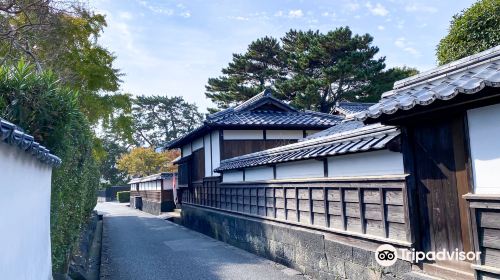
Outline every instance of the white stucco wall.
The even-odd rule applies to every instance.
[[[199,149],[203,148],[203,137],[199,137],[201,138],[195,139],[192,143],[192,151],[195,151]]]
[[[263,136],[263,130],[224,130],[223,132],[223,136],[225,140],[253,140],[264,139]]]
[[[206,134],[203,139],[204,144],[204,148],[205,168],[205,176],[211,176],[213,175],[212,166],[212,160],[211,155],[212,151],[211,146],[211,134]]]
[[[215,169],[219,167],[220,165],[220,144],[219,131],[213,131],[212,134],[212,161],[213,169]]]
[[[475,193],[480,194],[500,194],[500,182],[498,174],[500,170],[500,104],[497,104],[467,111],[470,145],[472,162]]]
[[[34,157],[13,146],[0,142],[0,223],[1,227],[0,234],[0,239],[3,243],[0,254],[0,279],[51,279],[50,214],[51,174],[51,167],[40,162]]]
[[[324,177],[324,169],[322,161],[314,160],[304,160],[300,161],[288,163],[280,164],[276,165],[276,178],[279,179],[309,178]]]
[[[266,138],[269,139],[302,139],[304,135],[303,130],[266,130]]]
[[[262,167],[258,167],[250,168],[245,169],[245,181],[253,181],[268,180],[272,180],[274,175],[273,174],[273,168],[271,167],[266,166]]]
[[[363,176],[390,175],[395,175],[404,174],[403,158],[401,153],[393,152],[386,150],[354,154],[332,157],[328,158],[328,177],[340,177]]]
[[[229,171],[223,173],[223,182],[239,182],[243,181],[243,171]]]
[[[185,145],[181,148],[182,152],[182,156],[184,157],[190,155],[192,152],[191,147],[191,143],[190,143],[186,145]]]

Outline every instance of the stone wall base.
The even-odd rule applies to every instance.
[[[173,211],[174,207],[175,209],[175,204],[171,201],[157,202],[143,199],[142,202],[142,206],[140,210],[154,215],[158,215],[162,212],[168,212]],[[130,207],[135,209],[135,201],[134,197],[131,197],[130,202]]]
[[[411,272],[411,263],[399,259],[394,266],[383,268],[376,263],[374,252],[338,242],[327,238],[321,231],[315,231],[292,225],[283,224],[205,208],[191,205],[183,204],[181,221],[182,225],[234,246],[293,268],[317,279],[405,279],[405,274]]]

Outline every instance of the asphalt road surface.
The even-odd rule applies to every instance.
[[[125,204],[107,202],[98,204],[95,209],[104,214],[103,245],[102,252],[101,279],[117,279],[124,280],[131,279],[135,280],[160,279],[181,279],[185,280],[194,279],[208,280],[213,279],[254,279],[258,280],[273,279],[307,279],[296,271],[257,256],[178,225],[141,211],[131,209]]]

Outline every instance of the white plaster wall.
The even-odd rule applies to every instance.
[[[271,167],[266,166],[264,167],[259,167],[249,168],[245,169],[245,181],[251,181],[268,180],[272,180],[273,178],[273,168]]]
[[[239,182],[243,181],[243,171],[228,171],[223,173],[223,182]]]
[[[172,190],[173,188],[173,178],[169,178],[171,179],[163,179],[163,190]]]
[[[220,144],[219,131],[213,131],[212,134],[212,161],[213,169],[215,169],[219,167],[220,165]]]
[[[500,164],[500,104],[497,104],[467,111],[471,154],[473,169],[473,173],[475,193],[480,194],[500,194],[500,182],[499,178]]]
[[[328,176],[333,177],[369,176],[384,175],[393,175],[404,174],[403,158],[401,153],[393,152],[386,150],[354,154],[332,157],[328,158]]]
[[[195,151],[199,149],[203,148],[203,137],[199,137],[201,138],[195,139],[192,143],[192,150]]]
[[[306,136],[308,136],[319,132],[323,130],[306,130]]]
[[[266,139],[302,139],[303,137],[303,130],[266,130]]]
[[[206,134],[203,139],[204,143],[204,148],[205,168],[205,176],[211,176],[213,175],[211,157],[211,152],[212,154],[211,147],[211,136],[210,134]]]
[[[306,178],[311,178],[324,177],[324,169],[322,161],[314,160],[305,160],[299,161],[289,163],[279,164],[276,167],[276,175],[277,179],[283,179]]]
[[[225,140],[254,140],[263,139],[263,130],[224,130],[223,132],[223,136]]]
[[[1,227],[0,234],[0,239],[3,243],[0,254],[0,279],[51,279],[50,211],[51,177],[51,167],[38,161],[37,159],[13,146],[0,142],[0,223]]]
[[[190,155],[192,152],[191,148],[191,144],[186,144],[188,145],[184,145],[182,148],[182,156],[184,157]]]

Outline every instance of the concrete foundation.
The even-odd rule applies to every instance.
[[[392,267],[382,267],[376,263],[374,252],[328,239],[327,235],[319,231],[311,230],[297,226],[269,221],[185,204],[182,207],[182,225],[237,247],[293,268],[317,279],[407,279],[407,275],[411,270],[411,263],[399,259]]]
[[[159,202],[147,200],[142,199],[142,206],[138,208],[143,211],[154,215],[158,215],[162,212],[168,212],[172,211],[175,207],[174,203],[170,201]],[[131,196],[130,203],[130,207],[135,209],[136,208],[135,203],[135,199]]]

